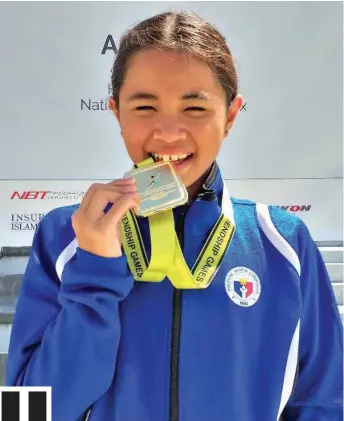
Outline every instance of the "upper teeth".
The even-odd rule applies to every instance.
[[[181,159],[185,159],[186,157],[190,155],[191,154],[185,154],[173,155],[161,154],[157,153],[153,153],[153,156],[156,158],[162,159],[164,161],[170,161],[168,160],[176,161]]]

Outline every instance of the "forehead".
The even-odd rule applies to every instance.
[[[190,91],[206,91],[215,96],[223,97],[225,94],[221,86],[215,77],[211,68],[204,62],[187,54],[176,51],[160,51],[152,49],[138,52],[129,60],[125,77],[122,89],[123,93],[128,94],[134,90],[139,90],[181,94]]]

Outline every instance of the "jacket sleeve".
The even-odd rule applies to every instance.
[[[119,302],[127,296],[133,286],[133,279],[128,269],[125,257],[115,258],[105,258],[91,254],[79,248],[74,257],[65,266],[60,283],[55,270],[55,263],[50,255],[52,237],[45,235],[44,225],[48,223],[48,214],[41,222],[35,234],[27,267],[23,278],[12,327],[6,371],[6,385],[11,386],[51,386],[52,394],[52,420],[57,421],[75,421],[110,387],[115,371],[116,356],[120,337]],[[59,233],[54,232],[55,242]]]
[[[300,282],[302,302],[302,313],[300,321],[299,362],[299,371],[294,390],[287,404],[282,416],[283,421],[343,421],[343,328],[333,290],[323,259],[305,224],[301,222],[300,249],[301,253],[300,257],[301,271]]]

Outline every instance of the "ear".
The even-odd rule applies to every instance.
[[[227,136],[229,131],[232,129],[235,120],[238,114],[239,113],[243,103],[243,98],[241,95],[237,95],[232,102],[230,108],[229,106],[226,118],[225,132],[225,136]]]
[[[119,108],[116,103],[115,99],[111,96],[110,96],[108,100],[108,105],[109,109],[113,112],[118,122],[119,123],[120,123],[120,119]]]

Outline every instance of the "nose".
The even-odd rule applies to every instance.
[[[170,117],[165,117],[159,121],[154,128],[153,135],[154,140],[162,141],[168,143],[172,143],[185,140],[186,138],[186,133],[185,129],[182,125],[178,119]]]

